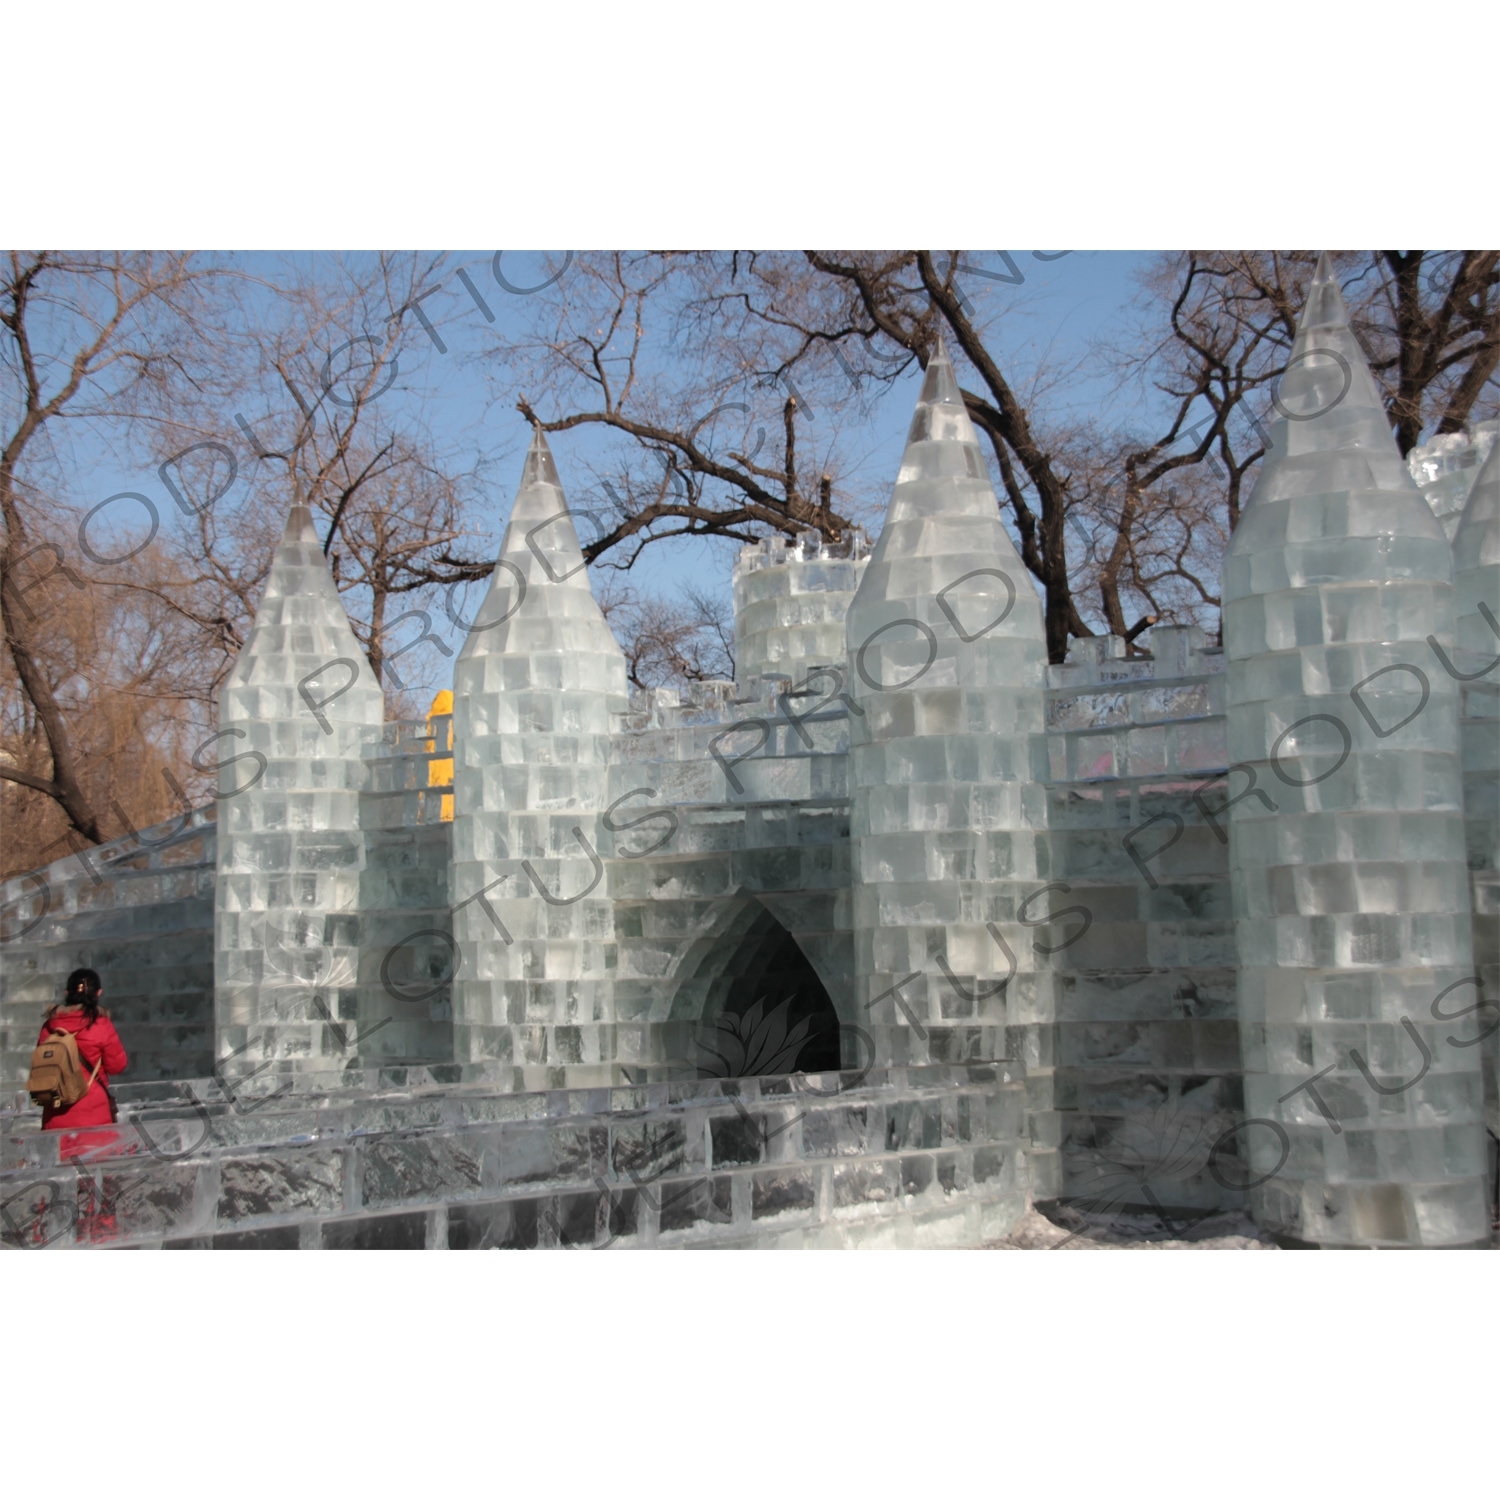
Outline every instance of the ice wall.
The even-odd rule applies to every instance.
[[[340,991],[355,988],[362,935],[359,913],[365,843],[360,830],[359,796],[366,777],[364,754],[381,737],[383,692],[354,636],[305,505],[293,505],[250,633],[222,693],[220,706],[215,979],[217,1054],[226,1071],[247,1071],[272,1060],[283,1067],[327,1067],[339,1053]]]
[[[1458,735],[1458,685],[1435,663],[1428,636],[1453,649],[1452,561],[1445,536],[1396,451],[1377,389],[1349,324],[1327,256],[1318,266],[1279,395],[1271,449],[1223,567],[1233,884],[1246,1116],[1245,1136],[1256,1174],[1276,1172],[1252,1194],[1260,1223],[1299,1240],[1323,1244],[1448,1245],[1480,1242],[1488,1233],[1479,1071],[1474,1051],[1449,1044],[1455,1025],[1432,1009],[1448,987],[1472,980],[1472,955]]]
[[[432,716],[421,722],[387,722],[379,744],[367,751],[367,783],[360,797],[360,824],[366,850],[360,885],[363,932],[356,1005],[345,1005],[340,1021],[348,1064],[447,1062],[453,1057],[451,986],[455,968],[449,904],[451,845],[451,693],[443,692]]]
[[[1483,1015],[1487,1027],[1500,1023],[1500,850],[1500,444],[1494,444],[1471,489],[1454,538],[1457,645],[1455,664],[1462,675],[1463,718],[1461,724],[1465,805],[1476,961],[1488,1011]],[[1500,1051],[1499,1031],[1480,1044],[1485,1078],[1487,1122],[1490,1132],[1500,1138],[1500,1103],[1497,1099],[1497,1055]]]

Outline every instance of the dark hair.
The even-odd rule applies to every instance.
[[[99,999],[103,985],[97,972],[88,968],[79,968],[71,972],[66,982],[64,1005],[81,1005],[90,1025],[99,1018]]]

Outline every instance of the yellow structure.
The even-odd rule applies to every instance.
[[[426,748],[429,753],[437,752],[436,732],[432,730],[432,719],[448,715],[448,723],[444,748],[451,752],[453,743],[452,719],[453,692],[445,689],[437,694],[429,710],[428,727],[433,737],[426,742]],[[450,753],[449,759],[428,761],[428,787],[452,786],[454,777],[454,763]],[[442,821],[452,821],[454,816],[454,797],[451,792],[442,796],[441,815]]]

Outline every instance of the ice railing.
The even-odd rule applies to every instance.
[[[6,1245],[161,1243],[220,1236],[301,1223],[315,1245],[362,1247],[394,1213],[436,1210],[443,1219],[435,1244],[466,1248],[465,1223],[541,1197],[541,1210],[565,1220],[579,1206],[588,1232],[557,1237],[576,1244],[655,1243],[658,1234],[748,1241],[804,1229],[838,1239],[860,1222],[873,1229],[892,1218],[948,1218],[962,1206],[993,1205],[991,1238],[1004,1233],[1024,1206],[1024,1078],[1018,1066],[990,1064],[735,1080],[692,1080],[523,1095],[446,1087],[416,1093],[303,1095],[251,1110],[249,1097],[205,1107],[185,1100],[122,1116],[120,1124],[75,1137],[62,1161],[58,1133],[0,1140],[0,1184]],[[682,1208],[688,1196],[717,1197],[722,1209],[707,1223]],[[984,1238],[976,1221],[963,1242]],[[636,1222],[634,1194],[647,1210]],[[630,1208],[628,1229],[616,1216]]]

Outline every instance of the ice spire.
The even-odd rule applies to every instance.
[[[537,427],[525,458],[522,477],[487,596],[470,627],[461,659],[559,651],[570,661],[569,675],[587,665],[594,686],[606,686],[620,697],[616,709],[624,708],[623,656],[593,596],[575,527],[546,438]],[[619,673],[605,663],[619,663]]]
[[[615,1059],[613,1000],[613,909],[603,878],[600,814],[608,805],[611,714],[627,705],[625,660],[592,594],[575,528],[548,445],[540,429],[534,433],[494,574],[455,668],[454,709],[455,800],[452,893],[461,963],[455,987],[455,1044],[460,1062],[493,1059],[535,1069],[566,1063],[608,1064]]]
[[[1268,1128],[1253,1134],[1251,1204],[1263,1224],[1300,1240],[1331,1244],[1455,1244],[1487,1234],[1478,1080],[1473,1056],[1450,1046],[1428,1008],[1432,998],[1473,973],[1454,681],[1435,662],[1428,637],[1451,650],[1453,631],[1452,563],[1442,530],[1402,463],[1326,255],[1320,259],[1277,400],[1273,442],[1223,566],[1232,884],[1239,960],[1238,997],[1247,1117],[1275,1122],[1290,1145],[1282,1162]]]
[[[285,1066],[336,1070],[352,1059],[330,1028],[340,1015],[339,992],[357,983],[359,884],[365,858],[358,797],[365,778],[364,747],[380,737],[384,694],[353,634],[306,505],[292,505],[249,635],[221,694],[219,743],[218,894],[215,929],[217,1054],[228,1072],[251,1070],[269,1058]]]
[[[1320,255],[1285,372],[1273,404],[1276,417],[1272,424],[1271,456],[1275,460],[1334,452],[1359,453],[1369,464],[1381,487],[1401,488],[1394,470],[1404,467],[1393,442],[1382,398],[1353,332],[1329,253]]]
[[[877,1051],[896,1060],[1002,1056],[1006,1020],[1034,1019],[1039,990],[1028,930],[1014,921],[1024,885],[1037,883],[1037,836],[1045,822],[1044,799],[1033,775],[1033,740],[1042,733],[1045,646],[1040,603],[1004,525],[952,363],[940,339],[927,364],[884,526],[848,615],[849,689],[859,710],[850,717],[856,992],[856,1021],[878,1029]]]
[[[287,670],[293,660],[308,670],[353,646],[357,671],[350,688],[338,695],[339,701],[350,695],[356,681],[363,692],[381,693],[365,656],[358,650],[345,609],[317,537],[311,512],[305,504],[292,505],[249,634],[223,691],[221,721],[229,708],[235,718],[297,719],[315,723]],[[342,704],[328,713],[331,719],[344,720],[353,704]],[[348,722],[368,723],[361,708]],[[317,697],[312,684],[308,696]]]
[[[1269,577],[1249,578],[1254,559],[1273,552],[1302,569],[1294,583],[1335,582],[1342,577],[1358,584],[1385,577],[1390,566],[1392,538],[1403,537],[1402,555],[1426,577],[1452,576],[1444,534],[1400,459],[1376,384],[1350,326],[1329,253],[1320,256],[1284,375],[1276,395],[1267,457],[1224,561],[1224,582],[1231,598],[1258,594],[1268,586]],[[1310,516],[1318,517],[1319,531],[1291,536],[1286,527],[1294,511],[1303,527]]]
[[[944,342],[940,336],[926,368],[885,521],[856,602],[896,597],[910,580],[912,563],[939,589],[952,580],[936,575],[950,564],[975,557],[976,546],[987,562],[1018,568],[1020,579],[1027,576],[1001,519],[998,502]],[[1033,612],[1019,598],[1000,633],[1002,639],[1030,634],[1024,624]],[[963,591],[966,600],[981,590],[1004,602],[1010,594],[997,578]],[[1033,590],[1030,602],[1039,617],[1039,607]]]

